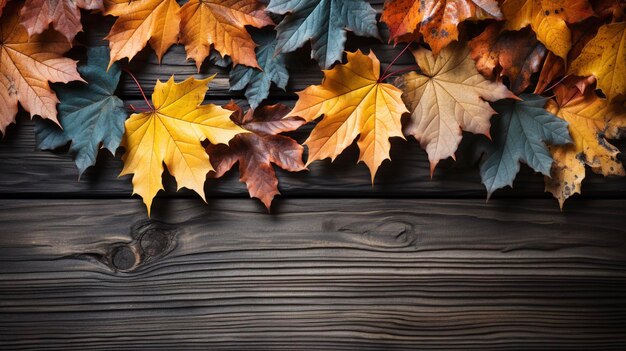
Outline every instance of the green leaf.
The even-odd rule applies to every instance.
[[[488,197],[496,190],[508,185],[512,186],[513,181],[520,168],[519,161],[523,161],[536,171],[549,176],[553,160],[545,143],[556,145],[568,144],[572,142],[568,129],[568,123],[552,114],[544,109],[547,98],[531,94],[521,94],[522,101],[502,100],[492,103],[492,107],[497,111],[500,116],[494,118],[491,128],[491,134],[493,138],[493,146],[487,152],[486,158],[480,167],[481,178],[488,192]]]
[[[62,146],[71,141],[70,151],[75,157],[75,162],[80,174],[87,168],[95,164],[98,151],[102,146],[114,154],[120,143],[124,130],[124,121],[127,116],[122,100],[113,95],[120,79],[120,69],[118,64],[113,64],[107,72],[109,53],[107,47],[98,47],[88,49],[87,65],[79,66],[78,70],[83,78],[88,84],[80,83],[57,86],[54,89],[60,101],[58,108],[59,117],[63,130],[51,124],[40,120],[36,120],[36,132],[38,147],[42,149],[52,149]]]
[[[251,108],[255,109],[269,94],[272,81],[280,88],[284,90],[289,80],[289,74],[286,68],[285,61],[285,54],[279,54],[274,56],[276,45],[276,39],[274,31],[257,31],[252,34],[253,39],[257,43],[256,54],[258,63],[262,70],[242,65],[238,65],[231,70],[230,75],[230,90],[241,90],[245,89],[245,95]]]
[[[367,3],[362,0],[323,0],[319,1],[297,0],[271,0],[266,10],[278,14],[289,13],[275,29],[278,31],[276,53],[284,53],[291,52],[304,45],[307,41],[311,39],[312,57],[318,62],[321,67],[327,69],[335,62],[341,59],[346,39],[346,30],[349,30],[360,36],[379,37],[378,34],[375,10]]]

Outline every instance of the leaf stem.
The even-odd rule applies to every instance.
[[[569,75],[565,75],[555,83],[550,86],[542,91],[541,93],[544,93],[553,89],[559,84],[563,82],[565,79],[569,77]]]
[[[399,57],[403,55],[405,51],[409,48],[412,43],[413,42],[409,42],[403,49],[400,53],[395,56],[395,57],[391,62],[386,68],[378,82],[380,83],[381,82],[388,76],[386,75],[388,71],[395,63],[399,58]]]
[[[151,111],[153,110],[149,108],[136,108],[133,104],[129,104],[130,109],[134,112],[138,111],[142,112],[146,112]]]
[[[383,81],[388,78],[394,75],[414,70],[419,69],[419,67],[418,65],[414,65],[403,69],[391,72],[380,79],[380,81]]]
[[[154,110],[154,108],[149,101],[146,96],[140,84],[134,75],[131,71],[125,68],[123,68],[123,71],[130,75],[130,76],[134,81],[138,88],[144,100],[148,106],[149,106],[150,110]],[[133,110],[137,110],[132,106],[131,104],[131,108],[133,108]]]

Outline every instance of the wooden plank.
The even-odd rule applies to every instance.
[[[313,163],[309,172],[290,173],[278,171],[281,191],[285,197],[313,196],[318,197],[404,197],[454,198],[462,197],[485,198],[486,192],[481,182],[474,156],[470,152],[471,148],[462,146],[457,155],[458,163],[451,160],[442,162],[431,179],[429,175],[429,166],[426,154],[414,139],[407,141],[395,139],[391,150],[392,162],[383,163],[372,187],[368,170],[364,164],[356,164],[358,152],[355,144],[333,163],[327,160]],[[33,128],[33,123],[22,117],[17,124],[10,127],[6,138],[0,144],[0,160],[3,170],[0,174],[0,197],[28,196],[33,197],[129,197],[133,190],[129,176],[118,178],[122,166],[120,157],[114,158],[106,151],[102,151],[96,167],[88,170],[79,181],[71,155],[61,151],[53,152],[36,150]],[[524,166],[513,187],[495,192],[494,197],[532,197],[549,198],[548,194],[544,193],[543,177]],[[583,185],[583,195],[588,198],[600,197],[613,198],[626,198],[626,180],[614,177],[605,178],[590,172]],[[239,182],[238,171],[232,171],[220,180],[209,179],[205,188],[209,197],[248,197],[245,185]],[[159,196],[197,196],[188,191],[175,192],[174,182],[167,175],[166,182],[168,192]],[[301,132],[292,133],[294,137],[302,142],[310,129],[305,127]],[[574,202],[579,195],[567,202]],[[221,104],[226,101],[210,101]]]
[[[207,206],[196,200],[170,199],[156,207],[151,221],[146,221],[143,205],[136,200],[0,200],[0,350],[163,350],[178,349],[201,350],[294,350],[469,349],[500,350],[562,349],[573,350],[623,350],[626,340],[626,219],[623,215],[624,200],[586,201],[561,214],[550,200],[497,200],[486,204],[479,200],[285,200],[271,217],[261,206],[247,200],[214,200]]]

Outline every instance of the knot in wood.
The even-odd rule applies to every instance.
[[[409,218],[405,218],[401,215],[393,215],[374,221],[357,217],[353,218],[347,218],[339,220],[335,219],[324,220],[323,227],[325,231],[335,231],[342,234],[343,240],[355,244],[364,245],[373,250],[395,250],[412,251],[416,249],[419,239],[419,235],[417,225]]]
[[[107,254],[103,256],[98,255],[101,262],[106,263],[113,271],[132,272],[149,263],[162,258],[171,252],[176,246],[176,237],[178,232],[175,227],[164,223],[152,220],[137,222],[131,228],[131,233],[132,241],[124,243],[116,243],[110,244],[106,250]]]
[[[136,264],[139,258],[135,251],[131,247],[124,245],[116,247],[112,250],[111,259],[111,263],[116,269],[125,271],[133,268]]]
[[[170,243],[170,239],[165,231],[158,230],[149,230],[142,235],[139,241],[140,246],[144,254],[151,256],[156,256],[161,254],[166,251]]]

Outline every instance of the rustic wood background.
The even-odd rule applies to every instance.
[[[71,157],[63,152],[36,151],[32,122],[21,112],[18,125],[10,127],[0,147],[0,350],[407,350],[411,349],[554,350],[626,350],[626,180],[591,176],[583,185],[584,196],[572,197],[561,214],[556,201],[543,192],[543,178],[524,168],[512,189],[501,190],[488,202],[476,168],[477,156],[461,149],[458,162],[444,161],[430,180],[426,155],[414,140],[393,142],[392,163],[384,163],[373,187],[364,164],[355,165],[358,153],[355,147],[334,162],[314,162],[309,171],[293,174],[278,171],[282,196],[276,199],[270,215],[257,200],[251,200],[236,173],[207,182],[208,206],[189,191],[174,192],[173,181],[166,175],[168,192],[156,198],[150,221],[141,200],[133,196],[129,177],[118,178],[122,163],[103,152],[98,163],[79,180]],[[129,66],[149,94],[157,79],[196,74],[194,63],[186,62],[183,48],[173,47],[159,66],[151,50],[144,50]],[[273,90],[272,101],[293,105],[296,91],[320,82],[322,74],[305,51],[291,57],[291,78],[288,91]],[[200,76],[217,72],[206,101],[221,104],[232,98],[242,103],[242,94],[229,92],[227,72],[205,64]],[[113,18],[85,17],[92,29],[78,38],[84,45],[101,45]],[[389,62],[400,49],[349,35],[347,49],[372,48],[383,63]],[[143,106],[136,87],[125,75],[118,92],[128,103]],[[411,64],[410,55],[402,56],[399,67]],[[302,142],[307,128],[292,135]],[[380,10],[382,1],[371,1]]]

